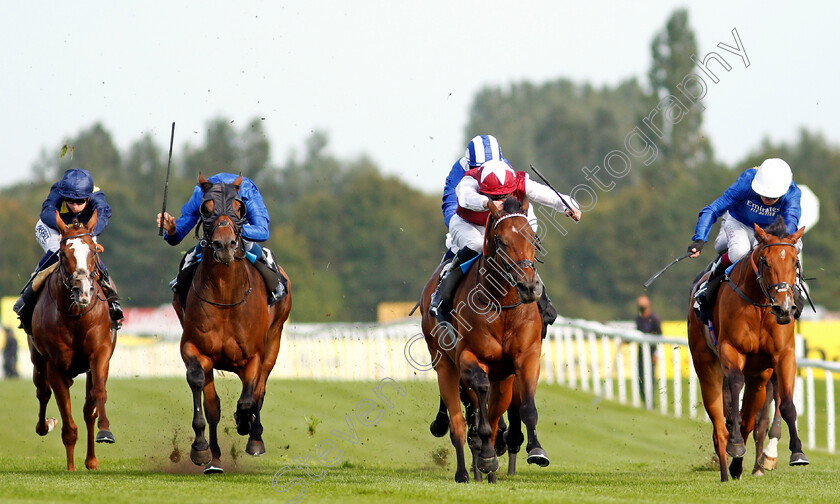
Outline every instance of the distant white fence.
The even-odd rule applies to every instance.
[[[560,318],[550,328],[543,344],[541,378],[544,382],[561,384],[626,404],[653,409],[655,402],[661,414],[707,419],[701,403],[696,378],[685,338],[648,336],[637,331],[604,325],[596,322]],[[271,378],[304,378],[326,380],[379,380],[387,376],[399,381],[435,379],[435,372],[422,368],[429,358],[417,319],[393,324],[288,324],[284,331],[279,356]],[[831,452],[835,451],[836,428],[835,419],[834,373],[840,373],[839,363],[798,358],[797,362],[803,378],[797,378],[795,402],[799,413],[807,416],[806,442],[811,449],[816,446],[817,417],[825,419],[827,432],[824,447]],[[150,338],[120,337],[110,367],[111,377],[183,377],[185,373],[177,341]],[[31,376],[28,350],[22,345],[18,367],[22,374]],[[815,381],[824,377],[826,402],[817,410]],[[651,359],[650,345],[655,345],[657,360]],[[414,366],[408,361],[407,354],[415,359]],[[643,395],[639,383],[645,384]]]

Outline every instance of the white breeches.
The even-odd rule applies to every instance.
[[[728,212],[722,217],[720,231],[714,243],[715,249],[719,255],[728,251],[729,259],[733,263],[744,257],[758,242],[756,237],[754,228],[746,225],[731,217]],[[802,247],[801,238],[796,244],[797,253],[801,253]]]
[[[483,252],[485,226],[472,224],[456,214],[450,219],[449,231],[446,238],[446,247],[455,252],[462,248],[467,247],[479,253]],[[537,219],[534,212],[533,205],[530,205],[527,214],[529,223],[536,234],[538,230]]]
[[[59,250],[60,246],[60,233],[56,230],[51,228],[45,224],[39,219],[35,227],[35,232],[36,240],[45,252],[55,252]]]
[[[35,232],[36,240],[45,252],[57,252],[60,248],[60,243],[61,237],[59,231],[48,226],[39,219],[35,227]],[[97,239],[94,235],[93,239],[94,243],[97,243]]]

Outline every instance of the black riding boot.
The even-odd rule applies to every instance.
[[[266,284],[268,295],[268,306],[274,305],[286,296],[287,292],[286,279],[281,273],[272,251],[268,248],[259,246],[255,244],[251,251],[260,253],[256,254],[256,259],[253,264],[262,275]]]
[[[547,294],[545,286],[543,283],[543,291],[541,297],[538,299],[537,304],[542,322],[542,327],[541,338],[544,339],[547,333],[547,327],[554,323],[558,315],[556,310]]]
[[[201,249],[197,244],[185,254],[180,263],[178,273],[175,278],[169,284],[172,291],[179,296],[180,303],[182,308],[186,306],[186,298],[196,269],[201,259]]]
[[[101,269],[101,274],[99,280],[100,285],[104,291],[109,308],[109,314],[115,329],[121,329],[124,316],[119,300],[120,298],[113,284],[107,271],[103,265]]]
[[[802,288],[797,280],[793,288],[793,300],[795,305],[794,312],[794,319],[799,319],[804,308],[805,298],[802,292]]]
[[[32,277],[26,285],[21,293],[13,308],[14,312],[17,313],[20,321],[20,326],[27,334],[32,335],[32,317],[39,293],[33,290],[32,285]]]
[[[39,292],[33,289],[33,282],[37,274],[58,261],[58,256],[56,252],[48,251],[41,259],[22,290],[20,296],[14,305],[13,310],[18,315],[20,322],[20,326],[27,334],[31,335],[32,316],[39,296]]]
[[[446,322],[451,323],[451,301],[455,291],[461,280],[465,274],[462,269],[461,265],[476,257],[478,253],[466,247],[459,250],[455,257],[449,265],[444,268],[438,285],[431,297],[429,312],[440,322]]]
[[[700,288],[695,294],[695,299],[698,303],[701,319],[706,324],[711,318],[711,314],[719,287],[725,278],[725,271],[728,266],[723,266],[721,257],[718,257],[710,268],[710,273],[705,285]]]

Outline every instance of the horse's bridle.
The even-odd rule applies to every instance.
[[[104,301],[104,298],[100,298],[98,293],[96,293],[97,273],[98,253],[94,246],[94,268],[89,272],[88,276],[91,281],[92,288],[94,292],[93,301],[86,310],[78,314],[65,314],[65,316],[74,317],[80,317],[91,310],[99,300]],[[73,273],[67,271],[65,267],[62,259],[64,255],[63,252],[59,254],[58,268],[60,278],[64,287],[70,292],[73,288],[72,281]],[[60,239],[59,244],[62,245],[68,240],[87,236],[94,237],[93,233],[88,232],[66,237]],[[71,298],[72,302],[71,306],[76,305],[76,301]]]
[[[795,244],[787,242],[776,242],[763,245],[754,249],[750,254],[750,263],[753,270],[756,275],[756,279],[763,294],[769,301],[769,303],[759,303],[749,298],[729,277],[728,281],[730,285],[741,298],[755,306],[760,307],[772,307],[775,303],[775,295],[770,293],[775,289],[775,294],[791,291],[792,286],[786,282],[779,282],[766,286],[764,282],[764,277],[762,274],[769,266],[764,256],[760,256],[757,266],[755,260],[755,255],[760,253],[766,248],[773,246],[790,246],[795,248]]]
[[[501,265],[503,269],[493,268],[498,272],[504,276],[504,280],[510,285],[514,287],[522,282],[511,272],[515,269],[519,270],[527,268],[531,268],[536,271],[536,262],[525,259],[510,263],[505,260],[504,256],[500,256],[499,251],[502,247],[499,239],[495,232],[498,225],[505,219],[517,217],[521,217],[528,220],[527,215],[522,213],[511,213],[503,216],[494,222],[493,228],[494,236],[493,236],[495,248],[494,255],[485,259]],[[501,306],[501,309],[506,309],[513,308],[522,304],[521,300],[511,305]]]
[[[244,245],[241,233],[237,226],[233,224],[232,220],[222,220],[220,215],[210,229],[209,237],[212,237],[218,227],[232,227],[237,240],[237,250],[241,251],[242,255],[238,256],[234,253],[234,260],[242,260],[245,256]],[[242,299],[234,303],[219,303],[202,297],[195,283],[195,274],[192,278],[192,288],[198,298],[203,302],[219,307],[232,307],[237,306],[245,302],[253,289],[251,284],[250,275],[245,274],[248,281],[248,287]],[[200,247],[203,248],[208,245],[207,238],[208,234],[205,226],[205,238],[200,241]]]

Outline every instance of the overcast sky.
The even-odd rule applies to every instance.
[[[14,2],[5,4],[0,22],[3,83],[0,131],[5,155],[0,167],[0,186],[24,179],[43,148],[56,149],[63,141],[100,120],[123,149],[149,131],[162,147],[167,144],[171,121],[177,122],[175,159],[184,143],[202,143],[206,121],[220,115],[243,125],[255,117],[262,117],[278,164],[316,128],[329,132],[331,153],[344,157],[368,153],[383,169],[428,192],[439,192],[451,164],[464,150],[464,129],[471,100],[480,87],[529,80],[536,83],[563,77],[600,84],[614,84],[633,75],[647,83],[651,39],[681,2],[487,1],[483,2],[419,1],[183,2],[169,0],[131,3],[78,1],[56,3]],[[761,137],[792,141],[801,125],[824,132],[833,143],[840,139],[837,50],[840,38],[836,23],[840,9],[835,2],[755,2],[753,8],[733,1],[705,1],[690,9],[690,22],[697,35],[700,56],[716,49],[733,67],[708,89],[704,127],[720,159],[733,163],[758,146]],[[749,68],[738,58],[715,47],[720,41],[734,46],[731,29],[737,28],[750,61]]]

